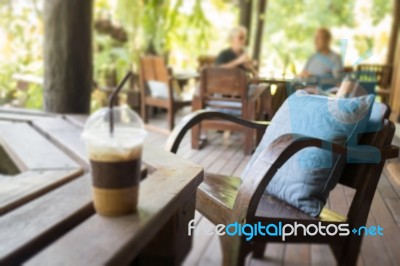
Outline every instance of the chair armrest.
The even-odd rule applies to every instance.
[[[173,153],[176,153],[183,138],[187,131],[199,123],[204,120],[211,119],[218,119],[227,120],[247,127],[261,130],[265,130],[269,124],[269,122],[259,122],[246,120],[227,114],[221,112],[204,110],[199,110],[185,116],[182,120],[173,130],[167,140],[166,144],[165,149]]]
[[[308,147],[317,147],[327,151],[331,151],[341,155],[358,161],[371,159],[370,157],[377,158],[375,157],[379,152],[380,158],[379,162],[398,156],[398,148],[390,146],[384,148],[380,150],[371,146],[358,146],[348,147],[320,139],[294,134],[287,134],[281,136],[264,149],[252,166],[252,170],[247,173],[239,189],[238,195],[235,202],[233,210],[232,217],[238,221],[243,221],[255,214],[258,203],[262,195],[270,181],[281,166],[296,153],[301,150]],[[369,147],[369,149],[365,149],[362,147]]]

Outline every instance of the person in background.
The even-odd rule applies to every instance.
[[[250,72],[256,76],[257,72],[254,66],[254,62],[251,59],[246,52],[247,34],[247,29],[241,26],[240,26],[233,29],[230,34],[230,48],[224,50],[220,52],[216,59],[215,64],[220,67],[231,68],[238,67],[242,69]]]
[[[319,79],[328,78],[340,78],[343,70],[343,65],[342,60],[340,55],[331,50],[330,48],[332,36],[329,30],[325,28],[319,28],[316,32],[314,38],[314,42],[316,51],[308,60],[300,76],[302,78],[315,78]]]

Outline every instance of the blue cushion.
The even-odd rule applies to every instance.
[[[374,99],[373,95],[364,96],[355,98],[333,98],[317,95],[310,95],[302,91],[298,91],[287,99],[274,116],[260,143],[243,173],[242,177],[246,176],[252,165],[263,150],[271,143],[279,137],[285,134],[301,134],[306,136],[318,138],[341,144],[357,144],[357,135],[364,131],[370,115],[372,103]],[[292,156],[277,172],[267,187],[268,193],[313,216],[318,216],[326,202],[330,191],[334,188],[343,169],[336,168],[333,175],[333,167],[340,157],[336,154],[316,148],[306,148]]]

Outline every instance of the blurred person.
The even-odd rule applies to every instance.
[[[250,72],[256,76],[257,72],[255,68],[254,63],[248,55],[246,51],[247,35],[247,30],[244,26],[239,26],[231,30],[229,37],[230,43],[230,47],[220,52],[216,59],[215,64],[218,66],[228,68],[233,68],[238,67],[242,69]]]
[[[314,43],[316,52],[309,58],[300,76],[300,77],[305,78],[340,78],[343,71],[343,65],[342,60],[340,55],[331,50],[330,46],[331,44],[332,36],[329,30],[325,28],[319,28],[316,32],[314,38]]]

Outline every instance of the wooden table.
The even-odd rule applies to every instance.
[[[21,173],[11,176],[0,175],[0,265],[25,263],[29,265],[93,265],[114,264],[123,265],[134,261],[140,265],[163,264],[177,265],[181,263],[191,247],[191,239],[187,234],[187,224],[194,217],[196,190],[203,178],[202,168],[160,148],[145,145],[143,158],[149,169],[147,178],[141,182],[138,211],[136,214],[114,218],[103,217],[96,214],[92,205],[90,188],[91,184],[89,166],[80,136],[86,116],[58,116],[38,112],[34,113],[16,109],[0,109],[0,142]]]
[[[178,81],[180,88],[182,88],[183,89],[188,83],[191,79],[198,79],[199,77],[199,73],[195,72],[185,71],[187,72],[180,72],[174,73],[173,78]]]

